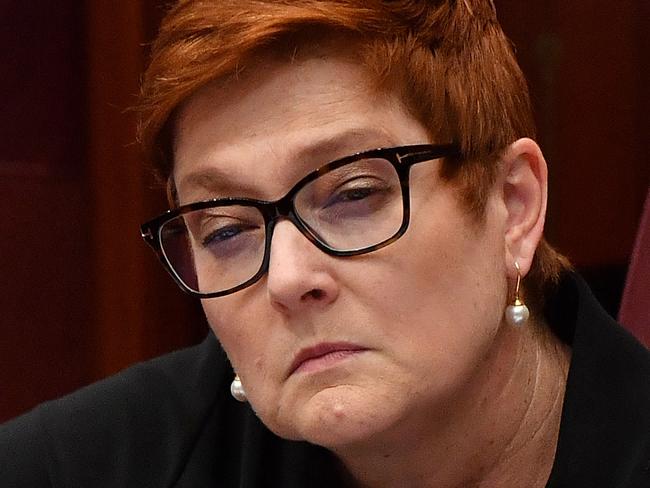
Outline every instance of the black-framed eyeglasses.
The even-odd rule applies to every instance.
[[[223,198],[190,203],[168,211],[141,226],[142,237],[154,249],[165,268],[184,291],[201,298],[210,298],[230,294],[252,285],[264,275],[268,268],[273,230],[279,219],[286,219],[292,222],[306,238],[322,251],[333,256],[353,256],[375,251],[394,242],[406,232],[410,220],[409,181],[410,168],[417,163],[459,156],[459,147],[454,144],[434,145],[422,144],[371,150],[359,153],[331,162],[306,175],[283,197],[273,202],[244,198]]]

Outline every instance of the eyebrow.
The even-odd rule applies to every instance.
[[[287,161],[299,165],[299,169],[304,169],[303,173],[296,172],[298,177],[293,184],[310,172],[329,162],[352,154],[382,147],[389,147],[397,144],[387,132],[377,128],[351,128],[330,136],[314,141],[305,146],[292,151],[289,155]],[[259,195],[260,191],[259,185],[248,183],[239,176],[216,166],[207,166],[188,174],[181,179],[178,186],[195,190],[203,189],[209,192],[212,198],[218,198],[228,196],[248,196]]]

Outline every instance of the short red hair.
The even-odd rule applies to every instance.
[[[350,51],[366,66],[379,88],[399,93],[406,107],[429,131],[433,138],[457,141],[461,145],[463,161],[443,164],[443,176],[455,180],[463,190],[460,194],[469,212],[478,219],[483,216],[489,192],[494,182],[498,158],[502,151],[518,138],[536,136],[527,84],[497,19],[493,3],[488,0],[409,1],[353,0],[181,0],[167,13],[152,49],[151,61],[143,79],[140,132],[141,141],[163,179],[170,178],[173,162],[173,114],[190,96],[210,82],[232,80],[243,70],[254,69],[255,59],[268,52],[292,54],[293,50],[331,38],[352,39]],[[562,271],[569,267],[567,260],[541,240],[527,282],[528,299],[540,305],[547,290],[556,283]]]

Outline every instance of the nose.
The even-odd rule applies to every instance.
[[[285,313],[292,313],[303,309],[312,307],[323,308],[336,300],[339,292],[339,286],[327,263],[336,258],[328,256],[313,244],[288,220],[280,220],[275,226],[271,244],[267,277],[267,286],[270,301],[275,308]]]

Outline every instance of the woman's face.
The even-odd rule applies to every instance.
[[[477,225],[460,205],[456,188],[439,177],[440,160],[416,165],[411,172],[411,223],[404,237],[377,252],[355,257],[332,257],[315,248],[289,221],[278,222],[273,236],[268,274],[254,285],[229,296],[202,301],[209,322],[242,381],[252,407],[267,426],[282,437],[307,440],[330,448],[402,437],[407,429],[418,429],[420,420],[446,414],[479,373],[493,346],[506,300],[504,225],[506,212],[496,194],[489,199],[485,224]],[[285,194],[304,174],[334,159],[365,150],[391,146],[431,142],[424,127],[408,113],[398,100],[373,91],[361,66],[342,59],[321,57],[286,63],[269,64],[227,85],[208,87],[194,96],[181,110],[177,123],[175,181],[181,203],[225,196],[239,196],[274,200]]]

